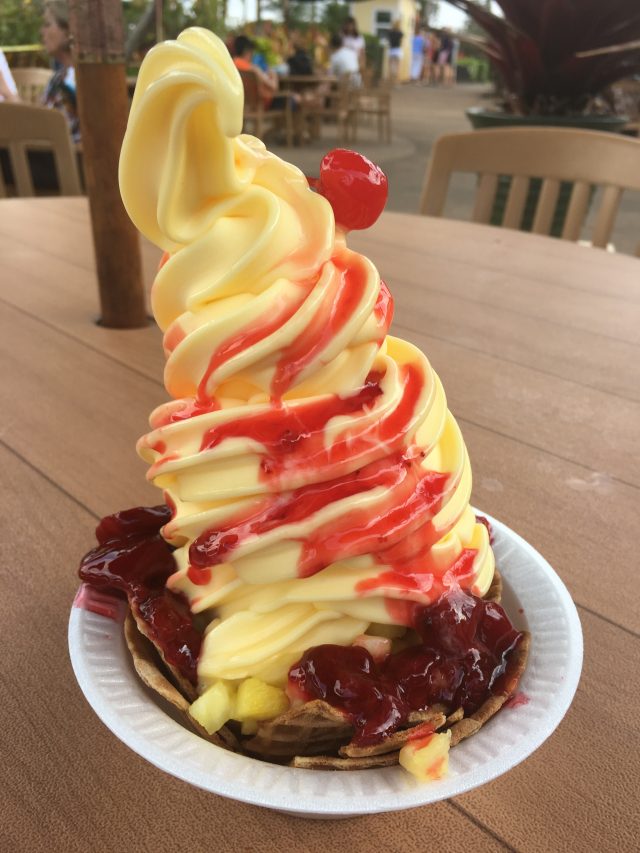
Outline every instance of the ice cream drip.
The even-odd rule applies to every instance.
[[[121,157],[120,180],[124,203],[138,229],[166,252],[151,293],[153,312],[164,334],[166,390],[174,399],[151,414],[151,432],[138,442],[139,453],[150,465],[148,476],[164,493],[173,518],[162,528],[177,565],[166,586],[187,597],[192,611],[210,618],[197,668],[201,688],[220,679],[258,678],[283,685],[289,668],[308,648],[326,643],[348,645],[376,624],[411,625],[414,606],[431,604],[447,589],[456,586],[482,596],[490,586],[495,566],[487,531],[470,510],[471,473],[463,438],[448,409],[441,383],[424,355],[413,345],[388,335],[393,302],[372,261],[346,247],[346,220],[298,169],[268,152],[259,140],[242,133],[243,83],[221,40],[205,30],[193,29],[151,50],[141,68]]]

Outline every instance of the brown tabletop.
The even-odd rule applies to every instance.
[[[633,580],[638,570],[640,488],[640,261],[545,238],[450,221],[387,213],[370,232],[352,237],[350,244],[372,257],[396,297],[394,332],[422,347],[439,373],[468,445],[474,473],[474,503],[516,530],[544,554],[564,580],[577,603],[585,635],[585,668],[575,701],[559,729],[531,758],[494,782],[455,799],[411,811],[342,821],[302,820],[215,797],[169,777],[131,752],[100,724],[76,685],[67,655],[66,631],[79,557],[92,543],[96,519],[117,509],[159,499],[133,449],[153,407],[165,400],[160,333],[153,326],[137,331],[111,331],[95,325],[97,298],[86,199],[3,200],[0,204],[0,247],[2,386],[3,559],[2,792],[4,851],[342,851],[623,851],[636,849],[640,830],[638,801],[640,610]],[[160,253],[145,244],[146,275],[150,282]]]

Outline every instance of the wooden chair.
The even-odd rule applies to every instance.
[[[442,216],[451,176],[453,172],[472,172],[480,175],[472,217],[473,221],[483,223],[490,221],[500,176],[512,176],[502,222],[503,227],[520,229],[532,178],[543,179],[531,230],[537,234],[549,234],[562,182],[573,183],[561,235],[562,239],[578,241],[589,210],[594,187],[603,187],[602,201],[596,215],[591,242],[594,247],[607,248],[624,188],[640,191],[640,140],[616,134],[564,128],[516,128],[490,129],[443,136],[436,141],[427,170],[420,205],[420,212],[425,215]]]
[[[348,74],[340,79],[336,79],[327,91],[321,91],[319,97],[315,103],[307,103],[303,105],[305,113],[305,121],[310,125],[312,138],[320,138],[323,120],[335,121],[337,129],[338,142],[347,143],[352,137],[355,141],[356,132],[355,119],[355,110],[350,83]]]
[[[21,101],[27,104],[38,105],[42,104],[42,97],[47,86],[53,74],[52,70],[36,67],[27,67],[25,68],[16,68],[12,69],[12,74],[17,87],[19,96]]]
[[[18,196],[35,196],[34,187],[27,154],[29,150],[38,151],[47,150],[52,152],[61,195],[81,195],[82,191],[75,154],[65,118],[60,112],[42,107],[11,103],[0,103],[0,148],[7,149],[15,184],[14,189]],[[0,197],[6,197],[6,188],[0,172]]]
[[[276,96],[285,96],[285,106],[281,109],[265,109],[258,74],[252,70],[239,70],[244,88],[244,129],[248,133],[248,124],[252,125],[252,134],[261,139],[264,134],[273,127],[280,128],[284,127],[286,142],[287,146],[292,146],[294,129],[293,112],[291,105],[290,92],[279,92]]]
[[[361,88],[353,91],[352,97],[354,102],[355,117],[354,122],[355,127],[354,142],[356,138],[358,124],[361,117],[370,117],[377,120],[378,132],[378,139],[387,143],[391,143],[392,130],[391,121],[391,102],[392,82],[388,80],[382,80],[376,85],[366,84]]]

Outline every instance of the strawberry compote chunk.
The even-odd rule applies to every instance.
[[[423,710],[435,704],[444,704],[450,712],[462,706],[467,715],[476,711],[487,698],[504,690],[510,655],[524,636],[514,629],[501,606],[456,589],[443,594],[432,606],[417,609],[414,627],[422,642],[387,657],[377,665],[367,650],[359,646],[322,645],[309,649],[288,673],[292,695],[300,695],[306,700],[321,699],[344,712],[355,728],[354,744],[364,746],[379,742],[406,723],[411,711]]]
[[[84,582],[96,588],[108,589],[126,594],[131,608],[137,618],[145,622],[148,635],[162,654],[165,661],[193,684],[197,684],[197,662],[201,644],[201,634],[196,630],[186,599],[166,589],[166,580],[176,569],[171,549],[160,535],[160,530],[171,518],[171,510],[165,505],[153,507],[137,507],[103,518],[96,528],[97,547],[88,552],[81,561],[79,575]]]

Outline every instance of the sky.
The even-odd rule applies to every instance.
[[[256,5],[255,0],[228,0],[228,23],[233,26],[237,26],[247,20],[255,20],[256,14]],[[438,16],[432,21],[433,25],[441,27],[449,27],[453,29],[459,29],[463,24],[466,17],[463,13],[451,6],[445,2],[440,2],[439,7]]]

